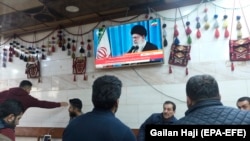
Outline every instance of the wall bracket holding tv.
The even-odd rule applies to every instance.
[[[155,19],[151,19],[142,21],[139,21],[112,26],[99,28],[94,29],[93,33],[94,45],[95,67],[97,69],[124,67],[143,65],[160,64],[164,64],[164,53],[162,41],[162,25],[160,17]]]

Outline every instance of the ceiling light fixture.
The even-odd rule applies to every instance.
[[[69,6],[66,6],[65,10],[66,8],[66,11],[70,12],[74,12],[72,13],[77,12],[79,11],[79,8],[75,6],[71,6],[73,5]]]

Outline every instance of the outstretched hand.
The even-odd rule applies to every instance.
[[[65,107],[69,105],[67,102],[60,102],[61,106],[61,107]]]

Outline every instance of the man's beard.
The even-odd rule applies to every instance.
[[[16,118],[14,120],[9,123],[8,124],[10,128],[15,128],[16,126],[15,122]]]
[[[69,116],[72,118],[76,117],[77,116],[76,113],[72,112],[69,112]]]
[[[139,39],[141,40],[137,40],[139,41],[135,43],[134,41],[133,46],[135,46],[142,47],[144,44],[144,40],[143,39]]]

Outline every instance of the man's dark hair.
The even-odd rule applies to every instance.
[[[69,102],[72,106],[78,108],[80,112],[82,108],[82,103],[80,99],[76,98],[72,98],[74,99],[70,99]]]
[[[241,97],[236,101],[239,102],[244,101],[248,101],[250,104],[250,97],[244,96],[242,97]]]
[[[250,105],[250,97],[244,96],[245,97],[241,97],[237,100],[237,104],[239,102],[245,101],[248,101]]]
[[[6,117],[11,114],[14,114],[14,116],[17,116],[24,112],[24,108],[21,102],[17,100],[13,99],[8,99],[6,100],[2,103],[0,105],[0,117],[1,119]]]
[[[111,109],[116,103],[116,102],[119,98],[121,94],[121,91],[122,83],[116,76],[108,75],[103,75],[105,76],[98,77],[94,82],[92,86],[92,101],[95,108],[107,109]]]
[[[219,99],[220,97],[218,84],[214,77],[210,76],[212,75],[208,75],[204,74],[206,75],[196,75],[190,78],[189,79],[186,85],[186,93],[188,97],[192,100],[196,101],[208,99]]]
[[[19,87],[22,87],[20,88],[24,87],[29,86],[27,87],[32,87],[32,83],[28,80],[24,80],[20,82]]]
[[[144,34],[145,38],[147,36],[147,32],[144,26],[140,25],[135,25],[131,30],[131,35],[134,34],[138,34],[143,36]]]
[[[176,104],[174,102],[170,101],[165,101],[163,104],[163,106],[167,104],[171,104],[173,108],[173,111],[177,110],[176,109]]]

